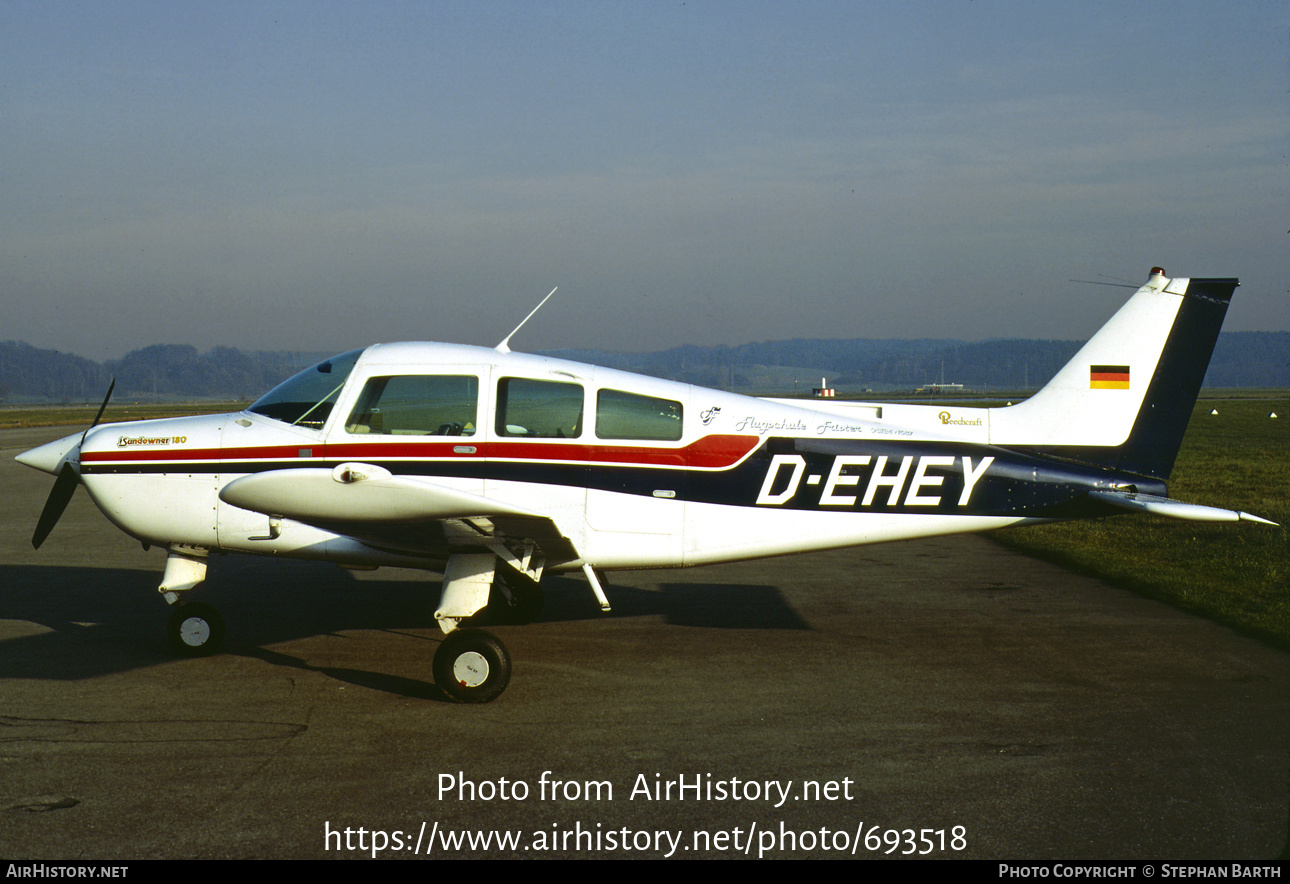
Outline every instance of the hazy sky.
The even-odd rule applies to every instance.
[[[634,350],[797,337],[1086,337],[1129,292],[1068,279],[1144,279],[1154,263],[1179,276],[1240,276],[1227,330],[1290,330],[1290,5],[1277,2],[650,2],[0,2],[0,336],[103,360],[154,342],[338,351],[378,340],[423,339],[495,345],[553,285],[562,290],[512,343],[519,350],[574,346]]]

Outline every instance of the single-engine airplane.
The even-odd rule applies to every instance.
[[[1270,522],[1250,514],[1170,500],[1165,487],[1237,279],[1174,279],[1154,267],[1147,281],[1047,385],[1020,404],[994,408],[755,398],[568,361],[510,352],[509,336],[494,348],[435,343],[379,344],[333,357],[290,378],[241,413],[97,425],[31,450],[16,459],[58,477],[32,539],[38,548],[80,484],[108,519],[133,538],[168,551],[160,593],[175,609],[168,628],[171,644],[184,656],[216,652],[225,627],[214,607],[181,599],[205,580],[210,552],[236,552],[334,561],[348,567],[393,566],[443,571],[436,619],[446,636],[432,662],[436,684],[455,700],[486,703],[501,694],[510,679],[511,659],[499,639],[479,628],[460,628],[481,614],[512,623],[530,620],[540,607],[542,574],[581,570],[604,611],[609,609],[601,575],[610,570],[691,566],[1046,521],[1104,516],[1129,509],[1191,520]]]

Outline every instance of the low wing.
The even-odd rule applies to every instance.
[[[551,519],[541,514],[418,478],[395,476],[383,468],[369,464],[347,463],[333,469],[313,468],[273,470],[237,478],[220,490],[219,497],[230,505],[276,517],[283,517],[356,538],[373,547],[418,555],[435,555],[454,548],[487,545],[490,539],[532,540],[544,553],[549,564],[577,559],[577,552]]]
[[[1196,521],[1231,521],[1246,520],[1271,525],[1278,524],[1245,512],[1188,503],[1142,493],[1094,490],[1089,492],[1090,497],[1104,503],[1123,509],[1139,512],[1145,512],[1177,519]]]

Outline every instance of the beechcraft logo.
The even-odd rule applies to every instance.
[[[1130,367],[1126,365],[1090,365],[1090,389],[1130,389]]]

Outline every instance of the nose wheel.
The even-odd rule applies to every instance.
[[[217,610],[209,605],[196,602],[180,604],[171,615],[167,629],[167,634],[171,647],[179,656],[192,657],[211,655],[218,651],[224,636],[224,622]]]
[[[453,631],[444,640],[435,654],[433,662],[433,672],[436,685],[453,699],[466,703],[486,703],[496,698],[506,689],[511,673],[511,660],[505,647],[496,637],[478,628]]]

